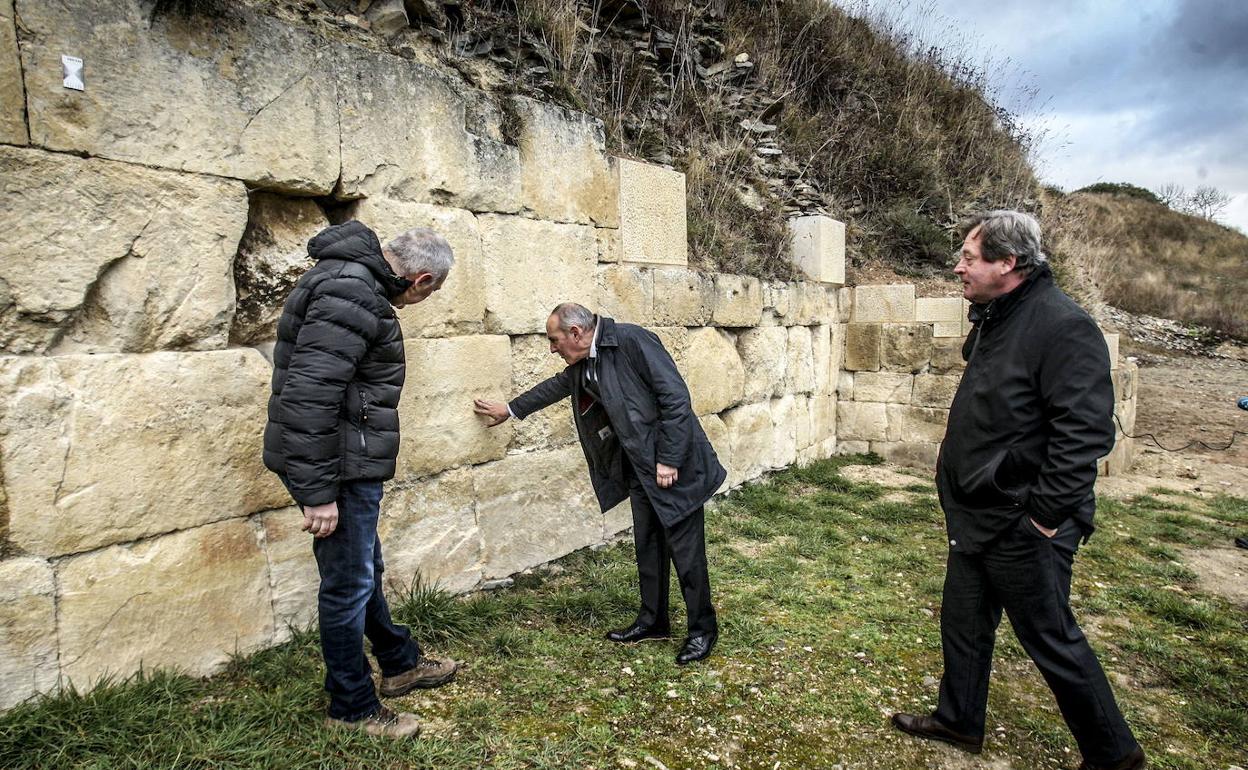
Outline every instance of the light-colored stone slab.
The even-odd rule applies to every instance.
[[[964,303],[961,298],[916,298],[916,321],[929,323],[944,322],[956,324],[960,327]]]
[[[910,404],[914,382],[914,376],[905,373],[889,372],[859,372],[853,375],[853,400],[864,402],[877,402]]]
[[[916,373],[924,370],[930,363],[932,354],[932,327],[926,324],[914,323],[910,324],[884,324],[882,333],[880,353],[880,369]]]
[[[950,338],[962,338],[962,326],[961,322],[938,322],[932,323],[933,337]]]
[[[851,320],[856,323],[914,323],[916,313],[915,288],[912,284],[860,286],[855,288]]]
[[[510,392],[502,400],[509,400],[563,370],[567,366],[559,356],[550,352],[549,342],[544,335],[526,335],[511,338],[512,383]],[[565,445],[577,439],[571,408],[567,399],[528,416],[523,420],[511,420],[510,424],[514,426],[514,436],[511,443],[511,449],[526,449],[545,448]]]
[[[728,432],[731,463],[728,467],[728,483],[731,488],[755,478],[771,469],[775,452],[773,444],[774,436],[770,405],[769,401],[744,405],[725,412],[722,417]]]
[[[0,636],[0,709],[7,709],[35,695],[49,692],[56,688],[59,673],[57,652],[55,590],[52,567],[45,560],[30,558],[17,558],[0,562],[0,626],[4,631]]]
[[[869,450],[884,458],[888,462],[901,466],[931,471],[934,470],[939,452],[939,444],[916,442],[903,442],[871,441]]]
[[[596,312],[622,322],[643,325],[650,324],[653,312],[654,298],[653,272],[645,268],[632,265],[600,265],[597,269],[597,292],[595,306]]]
[[[937,374],[960,373],[965,367],[965,362],[962,357],[962,350],[964,342],[964,338],[943,338],[937,337],[932,340],[932,351],[930,363],[931,371]]]
[[[915,406],[949,409],[961,379],[960,375],[941,375],[924,373],[914,376],[914,382],[912,402]]]
[[[28,138],[25,117],[25,95],[14,24],[13,0],[0,0],[0,143],[19,144],[27,144]]]
[[[840,372],[845,369],[846,342],[847,324],[841,323],[836,323],[829,326],[830,342],[830,354],[829,365],[831,384],[835,384]]]
[[[880,367],[880,352],[882,332],[882,326],[878,324],[862,324],[852,323],[846,325],[843,366],[848,371],[878,371]]]
[[[763,302],[762,283],[755,277],[720,273],[714,275],[714,303],[712,312],[711,323],[717,326],[732,327],[750,327],[757,326],[762,318]]]
[[[782,313],[777,308],[777,314],[781,316],[784,325],[810,325],[826,322],[834,315],[829,308],[829,293],[826,285],[807,281],[791,283],[787,286],[788,306],[786,311]]]
[[[888,439],[888,417],[884,403],[838,401],[836,422],[838,443],[849,441],[883,441]]]
[[[38,556],[67,554],[289,504],[289,498],[278,479],[261,465],[261,450],[271,369],[261,356],[250,348],[214,352],[0,359],[0,441],[13,544]]]
[[[387,490],[382,502],[382,513],[378,527],[385,559],[385,585],[400,596],[419,581],[456,593],[468,591],[479,583],[482,577],[483,546],[481,533],[476,524],[476,498],[473,469],[460,468],[417,483]],[[512,480],[518,485],[525,483],[522,478]]]
[[[596,269],[597,265],[594,229],[588,226],[550,223],[510,216],[485,215],[479,217],[484,257],[486,308],[486,329],[492,333],[523,334],[545,333],[545,323],[554,306],[565,301],[579,302],[592,310],[597,292]]]
[[[809,410],[806,397],[786,394],[780,398],[770,400],[770,406],[772,425],[772,454],[770,465],[774,468],[786,467],[796,462],[798,450],[809,445],[810,424],[809,419]]]
[[[653,165],[625,159],[617,158],[615,162],[618,178],[619,224],[622,242],[623,260],[631,262],[682,266],[687,266],[686,190],[684,174]]]
[[[654,288],[653,320],[657,325],[703,326],[710,318],[715,296],[713,279],[697,271],[677,268],[660,268],[652,271]]]
[[[744,367],[744,400],[748,402],[758,402],[784,393],[788,355],[789,332],[784,326],[748,328],[737,337],[737,349]]]
[[[843,324],[851,321],[854,301],[854,290],[850,287],[843,287],[837,290],[837,301],[836,306],[838,322]]]
[[[510,106],[520,124],[519,141],[521,172],[522,203],[536,218],[559,222],[573,222],[608,227],[619,227],[619,179],[605,152],[605,129],[598,119],[551,104],[523,97],[513,97]]]
[[[330,223],[321,208],[310,198],[293,198],[257,191],[250,196],[250,209],[246,230],[240,243],[234,266],[237,306],[230,331],[230,342],[239,345],[251,345],[276,339],[276,328],[285,300],[297,281],[315,262],[308,254],[307,242]]]
[[[711,327],[704,327],[691,330],[683,357],[684,365],[683,371],[690,393],[695,414],[700,416],[720,412],[740,402],[743,398],[746,373],[736,346],[728,333]]]
[[[810,426],[810,442],[812,446],[822,443],[835,442],[837,435],[837,400],[835,396],[829,395],[819,396],[811,396],[808,403]],[[830,456],[834,448],[834,443],[828,447],[826,456]]]
[[[653,327],[646,327],[657,336],[665,349],[672,358],[682,376],[685,377],[688,365],[687,354],[689,348],[690,330],[684,327]]]
[[[939,444],[944,438],[948,417],[948,410],[913,406],[902,404],[888,404],[886,409],[888,425],[886,440],[895,442]]]
[[[307,532],[302,531],[303,514],[297,505],[263,513],[258,516],[264,535],[264,549],[268,564],[269,581],[275,625],[275,642],[279,643],[289,638],[292,629],[310,628],[316,621],[318,607],[319,575],[313,551],[313,537]]]
[[[626,499],[603,515],[604,522],[603,527],[603,539],[607,541],[633,527],[633,522],[631,501]]]
[[[790,393],[811,393],[815,388],[816,381],[814,353],[810,330],[803,326],[788,327],[786,358],[785,389]]]
[[[969,319],[970,302],[964,299],[961,320],[961,336],[965,337],[971,332],[973,325]]]
[[[857,374],[851,371],[841,371],[838,376],[837,398],[842,401],[849,401],[854,399],[854,386]]]
[[[817,325],[810,327],[814,372],[814,394],[829,394],[835,391],[837,373],[832,370],[831,330],[828,325]]]
[[[731,475],[732,459],[731,436],[726,424],[720,416],[710,413],[699,418],[700,423],[720,462]],[[727,476],[716,493],[720,493],[730,488],[730,480]]]
[[[598,262],[615,264],[622,261],[622,240],[618,228],[595,228],[597,246]]]
[[[831,284],[845,284],[845,223],[824,216],[817,215],[793,218],[788,222],[793,263],[811,280]]]
[[[1104,336],[1108,350],[1111,370],[1119,369],[1119,345],[1120,335],[1116,333],[1105,333]]]
[[[234,306],[233,259],[247,220],[247,193],[241,183],[152,170],[125,164],[80,158],[30,149],[0,147],[0,206],[18,226],[10,228],[0,248],[0,348],[7,353],[75,352],[142,351],[171,347],[201,349],[225,347]]]

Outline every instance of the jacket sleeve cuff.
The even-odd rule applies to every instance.
[[[322,487],[307,491],[301,490],[291,494],[299,505],[306,506],[323,505],[337,501],[339,489],[337,484],[329,486]]]
[[[1049,529],[1057,529],[1069,517],[1065,516],[1049,514],[1043,514],[1029,509],[1028,515],[1037,523]]]

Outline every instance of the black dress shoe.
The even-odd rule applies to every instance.
[[[667,639],[671,638],[670,628],[646,625],[635,623],[627,628],[608,631],[605,636],[607,640],[619,643],[632,643],[654,639]]]
[[[1080,770],[1143,770],[1146,766],[1146,758],[1142,749],[1137,747],[1134,751],[1122,759],[1114,763],[1106,765],[1100,765],[1091,763],[1085,760],[1080,764]]]
[[[676,657],[676,664],[685,665],[705,658],[709,656],[717,640],[717,632],[695,636],[691,636],[686,639]]]
[[[977,754],[981,752],[983,743],[983,736],[977,737],[957,733],[949,729],[933,717],[897,713],[892,716],[892,723],[898,729],[906,733],[922,738],[946,742],[966,751]]]

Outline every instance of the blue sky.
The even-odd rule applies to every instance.
[[[989,72],[1000,102],[1020,116],[1026,125],[1045,136],[1035,157],[1042,180],[1072,190],[1098,181],[1129,182],[1151,189],[1173,182],[1190,189],[1206,183],[1236,196],[1220,221],[1248,232],[1248,0],[916,0],[850,0],[840,4],[857,13],[866,7],[914,33],[926,43],[962,52]]]

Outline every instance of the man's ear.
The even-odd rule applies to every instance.
[[[414,285],[424,288],[432,285],[436,283],[435,277],[430,273],[421,273],[415,277]]]
[[[1014,255],[1008,255],[997,262],[1003,267],[1002,274],[1003,275],[1013,271],[1017,262],[1017,257]]]

